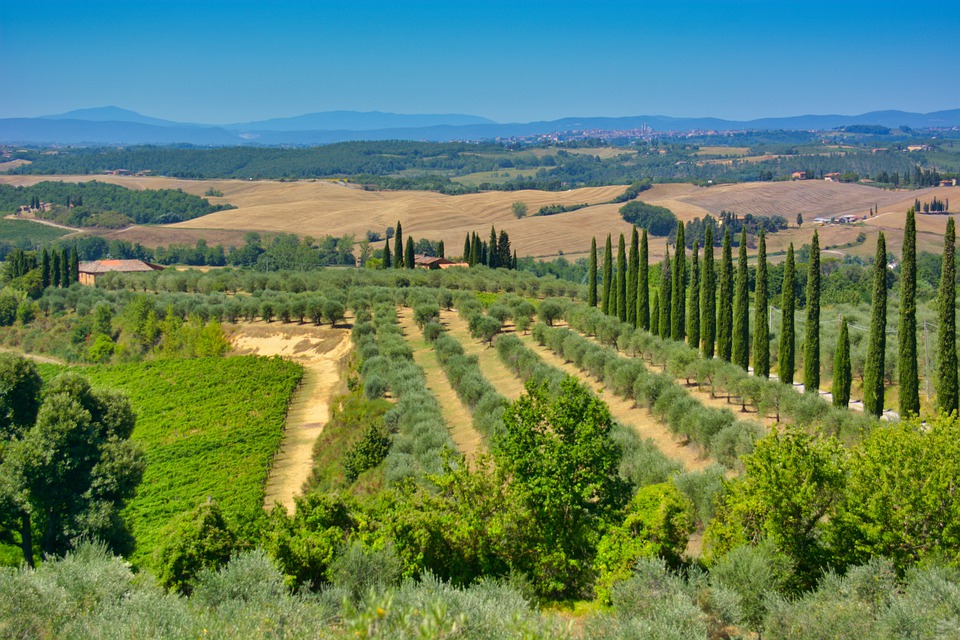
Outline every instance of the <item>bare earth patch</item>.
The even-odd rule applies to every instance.
[[[461,401],[447,379],[430,346],[425,342],[419,329],[413,320],[413,313],[411,308],[402,307],[398,310],[399,322],[408,343],[413,351],[414,361],[424,371],[426,386],[440,404],[441,412],[451,437],[458,449],[471,460],[486,449],[482,435],[472,427],[472,414]]]
[[[312,452],[314,443],[330,417],[330,404],[333,397],[343,386],[342,371],[352,348],[349,329],[324,326],[256,322],[252,323],[246,322],[227,326],[235,353],[243,355],[280,356],[299,363],[304,367],[303,379],[292,399],[288,410],[284,437],[279,451],[273,460],[265,488],[265,508],[269,509],[280,503],[290,512],[294,507],[294,498],[299,495],[312,470]]]
[[[480,371],[501,395],[511,401],[515,400],[525,391],[524,386],[520,379],[502,363],[494,348],[488,347],[470,336],[467,323],[455,311],[441,311],[441,321],[461,343],[467,355],[472,355],[478,358]]]

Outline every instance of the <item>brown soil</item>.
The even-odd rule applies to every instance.
[[[681,463],[686,470],[701,470],[716,462],[711,458],[703,455],[692,445],[686,445],[676,440],[665,425],[654,417],[648,409],[636,406],[634,402],[620,397],[615,394],[606,394],[603,385],[584,372],[546,348],[539,345],[529,335],[519,337],[549,364],[579,379],[589,385],[599,397],[607,403],[613,416],[621,423],[634,429],[641,437],[651,439],[665,455]]]
[[[227,326],[236,353],[283,357],[299,363],[304,367],[303,379],[292,399],[288,409],[284,437],[279,451],[272,461],[265,489],[265,509],[281,503],[290,513],[294,507],[294,498],[302,492],[304,484],[310,476],[313,465],[312,453],[314,444],[329,419],[331,399],[344,387],[342,373],[352,348],[349,329],[324,326],[254,322]]]
[[[471,413],[461,401],[447,379],[430,346],[423,340],[421,332],[413,320],[412,309],[403,307],[398,310],[399,322],[407,341],[413,350],[414,360],[424,372],[427,389],[438,399],[444,420],[452,439],[458,448],[470,460],[486,449],[482,435],[473,428]]]
[[[466,321],[460,318],[456,311],[441,311],[441,321],[460,342],[468,355],[475,355],[478,359],[481,372],[500,394],[512,402],[524,392],[524,386],[521,380],[502,363],[494,348],[490,347],[471,337]]]

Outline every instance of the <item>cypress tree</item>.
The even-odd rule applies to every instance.
[[[845,408],[849,405],[852,378],[848,329],[848,322],[844,319],[841,324],[834,362],[834,373],[832,393],[833,397],[833,404],[838,407]]]
[[[51,286],[58,287],[60,286],[60,278],[61,274],[60,261],[60,253],[53,249],[51,260]]]
[[[487,264],[491,268],[496,268],[500,266],[499,255],[497,250],[498,246],[498,240],[495,228],[491,224],[490,237],[488,244],[489,251]]]
[[[747,260],[747,248],[746,229],[741,232],[737,270],[736,274],[733,319],[732,346],[732,362],[747,370],[749,366],[749,352],[750,348],[749,341],[749,278]]]
[[[637,324],[637,283],[639,263],[639,234],[635,224],[632,229],[628,267],[626,275],[627,280],[626,295],[625,299],[626,303],[626,321],[636,328]]]
[[[898,357],[897,366],[899,373],[899,406],[901,418],[919,414],[919,387],[917,354],[916,291],[916,228],[914,211],[912,207],[908,212],[904,233],[900,280],[900,311],[898,331]]]
[[[650,330],[649,272],[648,256],[648,241],[647,230],[643,229],[640,241],[640,246],[638,260],[637,293],[637,316],[638,326],[645,330]]]
[[[394,258],[394,266],[400,268],[404,267],[403,260],[403,252],[404,248],[402,240],[402,227],[399,219],[396,225],[396,232],[394,238],[394,249],[393,254]]]
[[[651,317],[657,321],[651,323],[650,332],[655,336],[659,336],[659,292],[655,289],[652,293],[651,312]]]
[[[671,338],[671,266],[668,247],[665,247],[666,253],[661,266],[661,280],[659,294],[658,335],[662,338]]]
[[[684,224],[678,224],[674,262],[671,286],[671,339],[682,341],[685,337],[685,321],[686,283],[685,279],[686,261],[684,233]]]
[[[481,244],[479,238],[475,232],[471,238],[470,266],[474,266],[481,263]]]
[[[50,255],[45,247],[42,252],[41,267],[41,284],[43,288],[50,286],[51,282],[51,268]]]
[[[441,239],[438,244],[437,249],[437,253],[439,258],[445,258],[445,248],[444,241]]]
[[[597,253],[596,240],[594,236],[591,242],[591,246],[589,260],[588,285],[588,305],[592,308],[597,307]]]
[[[392,258],[390,250],[390,241],[388,238],[385,242],[383,253],[383,264],[384,268],[392,268]]]
[[[479,243],[480,245],[480,264],[489,266],[489,258],[488,247],[487,243],[484,241]]]
[[[404,267],[408,269],[414,269],[414,245],[413,241],[412,236],[408,236],[406,242],[404,257]]]
[[[79,281],[79,263],[78,254],[75,247],[70,250],[69,277],[69,281],[71,284]]]
[[[625,238],[621,232],[619,239],[618,246],[616,289],[617,303],[617,317],[622,322],[626,320],[627,314],[626,308],[627,276],[627,265],[625,245]]]
[[[945,232],[941,279],[938,304],[938,349],[936,385],[937,395],[937,404],[939,411],[948,414],[958,411],[958,357],[956,347],[956,275],[955,252],[955,223],[953,218],[949,218]]]
[[[688,292],[687,309],[686,316],[688,319],[688,330],[687,337],[688,345],[695,350],[699,347],[700,335],[700,275],[698,261],[698,253],[699,245],[697,240],[695,240],[693,246],[691,258],[690,281],[690,286]]]
[[[733,300],[732,257],[730,229],[726,226],[722,246],[719,296],[718,305],[717,336],[717,351],[720,358],[727,362],[731,361],[732,349]]]
[[[517,270],[518,266],[518,262],[517,253],[515,249],[514,248],[513,252],[511,269],[516,270]]]
[[[702,274],[700,285],[701,331],[700,339],[703,357],[710,359],[714,356],[716,337],[716,279],[714,267],[713,242],[712,225],[706,225]]]
[[[815,230],[811,244],[810,262],[808,266],[807,287],[807,305],[804,346],[804,377],[803,382],[806,393],[818,393],[820,378],[820,356],[819,352],[820,342],[820,257],[818,232]]]
[[[70,280],[69,255],[67,250],[65,247],[60,254],[60,282],[62,287],[69,287],[71,283]]]
[[[604,314],[611,314],[611,295],[613,271],[612,264],[612,246],[610,234],[609,233],[606,240],[602,279],[602,286],[601,309]]]
[[[865,413],[879,417],[883,413],[884,395],[884,378],[886,335],[887,291],[886,285],[887,259],[884,235],[882,231],[878,235],[873,274],[873,288],[871,318],[864,374],[864,407]]]
[[[755,290],[754,355],[754,374],[768,379],[770,370],[769,335],[769,327],[768,322],[769,318],[765,233],[761,227],[759,238],[758,260]]]
[[[471,253],[471,235],[467,234],[465,237],[462,257],[462,261],[470,263]]]
[[[795,320],[794,316],[796,299],[795,294],[795,261],[793,243],[789,244],[784,269],[781,300],[782,314],[783,312],[778,352],[778,369],[780,380],[785,384],[792,385],[795,371]]]
[[[497,252],[498,266],[503,268],[510,269],[512,264],[512,256],[509,237],[506,231],[501,230],[498,237],[497,248]]]

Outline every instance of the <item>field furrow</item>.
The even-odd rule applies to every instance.
[[[494,348],[490,348],[471,336],[466,322],[454,311],[441,311],[441,324],[445,326],[451,334],[459,340],[467,354],[478,358],[480,370],[487,379],[501,395],[512,401],[519,397],[524,391],[523,382],[502,364]]]

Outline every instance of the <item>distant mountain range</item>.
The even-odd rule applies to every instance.
[[[426,141],[485,140],[546,134],[579,130],[634,130],[644,126],[655,131],[734,130],[825,130],[854,125],[879,125],[893,128],[904,126],[919,128],[960,126],[960,109],[923,114],[899,111],[877,111],[855,116],[831,115],[812,115],[739,121],[710,118],[675,118],[663,116],[599,117],[572,118],[526,123],[498,123],[482,117],[459,114],[401,114],[377,112],[335,111],[219,126],[169,121],[142,115],[133,111],[111,106],[73,111],[62,114],[32,118],[0,118],[0,142],[22,144],[186,144],[210,146],[255,145],[312,145],[354,140],[422,140]]]

